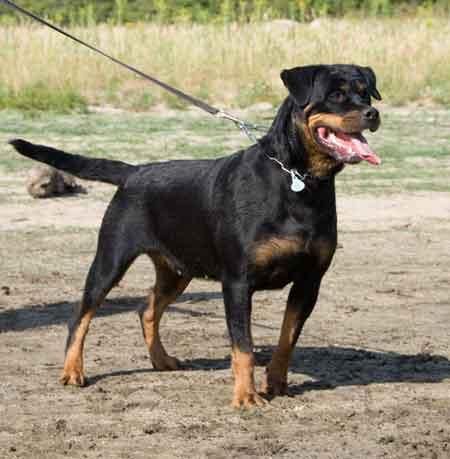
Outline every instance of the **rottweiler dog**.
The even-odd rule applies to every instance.
[[[335,176],[346,165],[365,160],[377,166],[381,160],[371,149],[362,134],[364,130],[376,131],[380,124],[379,112],[371,106],[371,98],[380,99],[374,72],[368,67],[338,64],[298,67],[282,71],[281,78],[289,93],[279,109],[268,133],[253,146],[226,157],[213,160],[181,160],[135,166],[118,161],[88,158],[20,140],[10,142],[23,155],[48,164],[83,179],[106,182],[119,187],[104,215],[99,234],[97,252],[88,274],[81,303],[74,311],[69,327],[64,367],[61,378],[63,384],[84,385],[83,346],[90,322],[97,308],[139,255],[146,254],[152,259],[156,272],[156,282],[140,315],[143,334],[154,368],[158,370],[176,370],[179,366],[178,360],[168,354],[160,341],[159,324],[165,308],[185,290],[192,278],[206,276],[221,281],[227,322],[232,348],[232,369],[234,376],[233,407],[247,407],[266,404],[268,398],[286,393],[289,360],[300,333],[316,302],[322,278],[330,265],[337,245],[337,220],[335,198]],[[255,362],[251,329],[251,309],[253,292],[264,289],[279,289],[291,283],[278,346],[268,366],[261,392],[256,391],[254,377]]]

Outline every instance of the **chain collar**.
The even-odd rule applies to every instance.
[[[296,168],[289,169],[278,159],[265,153],[266,157],[279,165],[281,170],[291,176],[291,190],[295,192],[299,192],[303,191],[306,187],[306,183],[308,180],[315,181],[327,181],[333,176],[318,177],[314,176],[307,172],[301,174]]]

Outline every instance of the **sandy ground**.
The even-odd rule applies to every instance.
[[[96,233],[111,188],[91,184],[88,195],[39,201],[27,197],[14,176],[8,189],[12,198],[4,197],[0,205],[0,270],[0,456],[7,458],[129,458],[170,457],[220,458],[224,457],[337,458],[450,458],[450,194],[436,193],[371,197],[338,197],[341,246],[323,283],[319,302],[301,337],[290,370],[289,378],[292,397],[277,397],[266,407],[243,413],[230,409],[232,383],[220,285],[206,280],[195,280],[164,317],[162,328],[163,340],[170,353],[184,361],[181,372],[154,372],[144,346],[135,309],[145,301],[146,292],[154,277],[150,263],[144,259],[137,261],[94,320],[87,341],[86,364],[89,386],[82,389],[59,386],[58,379],[62,363],[67,319],[73,306],[80,298],[83,282],[95,249]],[[288,290],[257,293],[254,300],[253,329],[258,362],[257,377],[259,382],[277,339]]]

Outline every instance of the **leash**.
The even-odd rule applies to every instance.
[[[101,50],[58,27],[9,0],[0,0],[1,3],[30,18],[39,23],[46,26],[79,44],[99,54],[122,67],[159,86],[165,90],[195,106],[217,118],[225,119],[234,123],[252,142],[257,143],[258,140],[252,131],[266,132],[267,128],[244,121],[225,111],[217,108],[162,81],[136,68],[125,63]],[[295,169],[287,169],[282,162],[271,156],[265,155],[271,160],[277,163],[280,167],[282,171],[290,175],[291,181],[291,191],[298,192],[304,191],[306,175],[302,175]]]
[[[213,116],[231,121],[253,142],[257,142],[257,138],[251,131],[266,131],[266,128],[242,120],[224,111],[212,106],[201,100],[165,83],[154,77],[149,75],[134,67],[127,64],[82,40],[45,20],[40,17],[9,0],[0,0],[0,2],[20,13],[47,27],[84,46],[108,59],[122,67],[159,86],[165,90],[197,107]]]

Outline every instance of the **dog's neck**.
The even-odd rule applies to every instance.
[[[326,156],[317,149],[311,138],[306,135],[307,130],[302,127],[304,120],[302,111],[296,105],[294,100],[289,96],[281,105],[273,122],[266,136],[259,141],[264,150],[268,150],[268,154],[274,157],[283,163],[286,168],[291,169],[295,169],[307,177],[312,180],[323,181],[332,179],[336,174],[342,170],[343,165],[335,162],[335,160]]]

